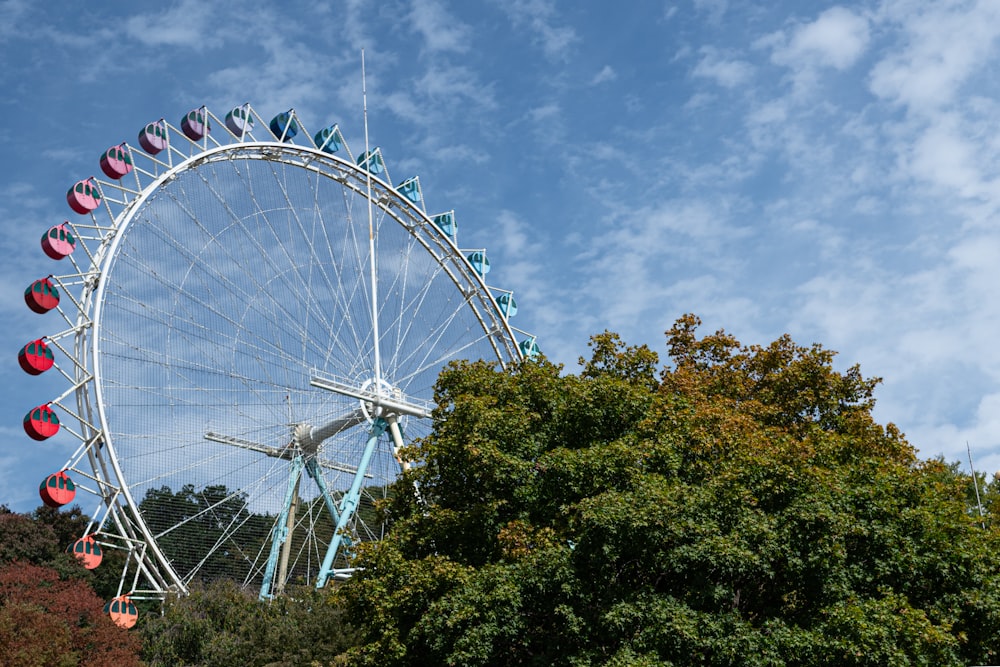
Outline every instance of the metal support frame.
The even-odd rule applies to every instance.
[[[395,421],[395,416],[390,416],[388,421],[380,417],[375,419],[370,428],[367,442],[349,491],[341,498],[340,515],[333,536],[318,574],[316,582],[316,588],[321,589],[325,587],[333,571],[333,562],[342,544],[345,540],[345,533],[349,522],[353,517],[357,508],[360,496],[360,492],[364,479],[364,474],[368,469],[378,441],[388,428],[390,423]]]
[[[275,571],[283,545],[290,538],[289,513],[298,494],[299,481],[304,464],[304,460],[301,455],[297,455],[290,461],[290,474],[282,510],[273,529],[270,551],[259,596],[261,600],[274,598],[271,590],[274,578]]]

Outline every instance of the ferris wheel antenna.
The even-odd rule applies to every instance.
[[[367,105],[366,78],[364,48],[361,52],[362,80],[363,112],[363,119],[365,142],[365,160],[369,238],[370,277],[371,281],[371,312],[373,325],[374,369],[375,390],[377,395],[380,391],[381,381],[380,352],[380,337],[377,307],[377,277],[373,225],[372,183],[371,164],[372,156],[370,151]]]

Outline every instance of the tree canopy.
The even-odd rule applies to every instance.
[[[76,665],[80,664],[132,666],[140,664],[138,657],[140,642],[138,637],[115,625],[103,609],[104,603],[83,578],[65,578],[55,569],[20,561],[14,561],[0,566],[0,664],[11,667],[34,665]]]
[[[579,376],[541,359],[499,370],[485,363],[455,362],[438,379],[434,430],[407,455],[424,463],[409,470],[387,509],[395,521],[391,539],[359,547],[358,574],[337,593],[364,635],[349,659],[370,665],[955,665],[996,663],[1000,643],[1000,542],[996,525],[980,520],[969,501],[970,478],[940,460],[922,461],[897,428],[877,424],[871,414],[877,378],[865,378],[856,366],[838,372],[833,353],[817,345],[802,347],[785,336],[765,347],[743,345],[723,331],[699,337],[697,317],[684,316],[667,333],[670,362],[661,369],[652,349],[627,345],[611,332],[595,336]],[[991,488],[986,504],[997,504]]]
[[[877,424],[872,415],[877,378],[866,378],[856,365],[838,371],[832,351],[781,338],[766,346],[745,346],[724,331],[701,336],[697,318],[685,315],[667,333],[667,364],[646,346],[630,346],[610,331],[593,337],[577,375],[541,358],[500,369],[483,362],[453,362],[437,380],[433,432],[402,454],[415,462],[378,509],[392,519],[389,539],[356,545],[356,576],[325,591],[302,588],[264,604],[226,578],[232,565],[223,559],[205,572],[223,579],[194,583],[190,596],[168,599],[161,614],[144,614],[131,635],[111,625],[91,587],[114,592],[119,566],[90,574],[63,550],[89,523],[78,507],[16,515],[0,506],[0,661],[4,664],[73,664],[84,659],[136,665],[139,655],[151,665],[304,664],[351,665],[680,665],[819,666],[996,664],[1000,659],[1000,481],[982,485],[983,517],[969,476],[942,460],[921,460],[896,426]],[[269,517],[251,517],[242,498],[221,487],[150,490],[141,502],[155,522],[189,518],[166,545],[181,557],[237,517],[270,525]]]
[[[162,616],[146,618],[141,631],[143,642],[143,657],[150,667],[184,665],[214,667],[244,667],[248,665],[267,665],[271,667],[330,664],[356,640],[355,632],[337,605],[328,604],[326,593],[310,587],[295,587],[286,594],[265,603],[230,580],[222,579],[211,583],[194,585],[190,594],[182,597],[172,596],[165,601]]]

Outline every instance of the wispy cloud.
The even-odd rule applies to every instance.
[[[883,4],[880,18],[898,37],[898,43],[881,58],[871,72],[871,89],[874,94],[893,103],[904,105],[911,113],[923,113],[945,107],[954,102],[961,86],[995,54],[997,38],[1000,34],[1000,6],[993,2],[959,3],[920,3],[888,1]]]
[[[702,56],[691,72],[696,77],[709,78],[725,88],[732,88],[747,83],[753,75],[753,68],[747,61],[736,58],[727,58],[714,47],[703,47],[701,51]]]
[[[551,0],[506,0],[501,5],[515,27],[528,27],[535,41],[540,44],[546,56],[552,60],[565,60],[569,57],[571,47],[580,40],[574,28],[564,25],[559,25],[555,3]]]
[[[206,75],[214,96],[207,102],[225,112],[225,105],[251,101],[263,114],[273,114],[293,107],[306,118],[325,118],[325,113],[320,103],[329,99],[331,90],[337,90],[332,84],[342,82],[326,60],[320,59],[315,51],[306,46],[292,43],[279,36],[269,36],[259,40],[260,58],[218,69]]]
[[[797,26],[789,34],[785,34],[775,46],[772,58],[774,62],[794,68],[806,66],[826,66],[841,70],[852,66],[866,50],[870,38],[868,20],[862,15],[843,7],[836,6],[822,12],[814,21]]]
[[[447,10],[439,0],[413,0],[408,17],[409,23],[420,36],[426,49],[432,52],[447,51],[461,53],[468,51],[471,47],[472,32],[469,26],[461,22],[451,14]]]
[[[426,70],[417,82],[416,90],[435,101],[457,104],[460,99],[462,104],[480,108],[492,108],[496,106],[495,96],[491,85],[481,83],[475,73],[466,67],[453,65],[433,66]]]
[[[3,20],[0,24],[0,41],[5,41],[11,37],[23,34],[20,27],[20,22],[28,13],[33,4],[26,0],[3,0],[0,4],[0,16],[3,16]]]
[[[616,71],[609,65],[605,65],[591,80],[591,85],[596,85],[616,80],[618,75]]]
[[[725,14],[729,7],[729,0],[694,0],[694,6],[696,10],[707,14],[711,23],[718,23]]]
[[[201,51],[207,48],[217,48],[222,45],[209,37],[218,24],[213,16],[214,12],[213,5],[195,0],[181,0],[175,6],[163,10],[129,16],[123,23],[125,33],[130,37],[146,45],[180,47]]]

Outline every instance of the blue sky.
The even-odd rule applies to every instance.
[[[865,375],[883,376],[876,415],[899,426],[924,455],[965,461],[968,442],[981,470],[1000,470],[1000,309],[1000,177],[999,1],[889,0],[844,3],[716,0],[606,2],[538,0],[464,2],[441,0],[210,3],[193,1],[76,3],[1,1],[0,202],[4,337],[10,361],[1,367],[0,501],[24,511],[37,505],[37,481],[59,468],[74,448],[69,440],[36,443],[25,437],[20,422],[25,412],[63,389],[57,378],[25,376],[13,360],[21,345],[48,332],[46,320],[26,309],[20,296],[29,282],[54,270],[37,245],[42,231],[70,216],[63,196],[71,183],[97,172],[99,154],[162,116],[173,122],[202,103],[220,115],[247,100],[266,118],[293,107],[310,129],[339,121],[351,146],[363,145],[360,49],[366,54],[370,133],[394,175],[419,174],[429,210],[456,209],[463,247],[487,247],[493,264],[492,283],[515,291],[520,308],[515,324],[536,334],[544,352],[573,372],[591,334],[608,329],[665,353],[663,332],[684,312],[698,313],[706,331],[724,328],[746,343],[766,343],[787,332],[803,345],[818,342],[839,352],[839,368],[859,362]]]

